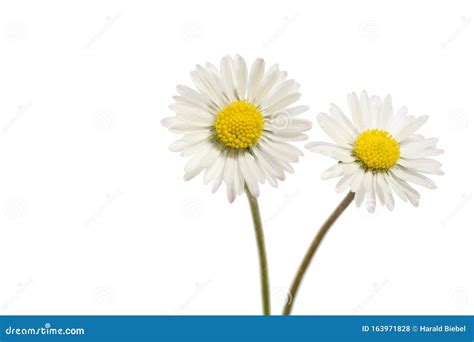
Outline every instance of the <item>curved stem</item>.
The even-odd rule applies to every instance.
[[[264,235],[262,225],[258,202],[256,198],[251,194],[246,184],[245,189],[248,199],[252,215],[256,238],[259,257],[260,268],[261,290],[262,297],[263,315],[270,315],[271,311],[269,285],[268,268],[268,264],[266,254]]]
[[[293,281],[288,294],[288,300],[283,309],[283,315],[290,315],[300,286],[306,272],[318,248],[326,234],[337,219],[350,204],[353,200],[355,195],[353,192],[349,192],[347,195],[333,212],[322,226],[312,242],[302,261]]]

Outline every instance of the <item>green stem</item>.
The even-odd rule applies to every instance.
[[[353,192],[349,192],[347,195],[333,212],[317,233],[304,257],[296,274],[288,293],[288,300],[283,309],[283,315],[290,315],[301,283],[312,259],[326,234],[338,218],[350,204],[353,200],[355,195]]]
[[[260,214],[258,202],[256,198],[252,195],[246,184],[245,189],[248,199],[252,215],[256,238],[259,257],[260,270],[261,290],[262,297],[263,315],[271,315],[270,295],[269,288],[268,265],[266,254],[264,235],[262,226],[262,222]]]

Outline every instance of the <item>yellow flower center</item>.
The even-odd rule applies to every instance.
[[[255,145],[261,136],[263,131],[264,121],[262,114],[255,105],[244,100],[240,100],[231,103],[218,112],[214,125],[216,135],[219,141],[227,147],[238,149],[244,149]]]
[[[353,154],[364,167],[374,172],[387,171],[396,164],[400,156],[400,147],[398,142],[386,131],[378,129],[371,129],[363,132],[356,139],[353,151]]]

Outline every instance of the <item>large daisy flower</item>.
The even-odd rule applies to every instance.
[[[438,139],[434,138],[426,138],[416,132],[428,121],[428,116],[415,117],[407,114],[407,108],[402,106],[394,116],[390,95],[386,96],[384,100],[377,96],[370,97],[364,90],[359,97],[354,93],[348,95],[348,103],[352,118],[352,122],[346,117],[340,108],[331,103],[329,115],[322,113],[318,115],[317,120],[321,127],[335,143],[313,142],[306,144],[307,148],[314,152],[322,154],[337,160],[337,164],[324,171],[322,175],[323,179],[342,176],[336,186],[336,191],[341,192],[349,189],[355,193],[356,206],[360,206],[365,198],[368,211],[374,212],[377,200],[391,210],[394,206],[393,192],[404,201],[408,201],[418,207],[420,195],[409,183],[414,183],[432,189],[436,188],[435,183],[423,174],[442,175],[441,163],[430,158],[444,152],[436,147]]]
[[[237,55],[234,59],[227,55],[221,61],[219,69],[209,63],[203,66],[197,65],[195,70],[190,73],[196,89],[181,85],[177,86],[178,96],[173,97],[175,102],[169,107],[177,114],[161,121],[170,131],[184,135],[170,146],[170,150],[190,158],[185,165],[185,180],[189,180],[204,172],[204,184],[212,183],[213,192],[217,191],[223,181],[226,185],[228,198],[232,202],[237,195],[241,194],[246,186],[254,197],[259,196],[259,183],[269,182],[272,186],[277,187],[277,180],[284,180],[286,172],[294,172],[290,163],[295,163],[303,153],[289,142],[304,140],[308,137],[303,133],[311,128],[311,122],[296,117],[309,108],[305,106],[292,106],[300,97],[299,84],[291,79],[287,80],[287,73],[275,65],[265,70],[265,63],[263,59],[256,59],[249,72],[244,59]]]

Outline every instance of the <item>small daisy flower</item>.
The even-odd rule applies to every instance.
[[[183,157],[192,157],[186,162],[184,180],[190,180],[203,172],[204,184],[212,183],[212,192],[217,191],[222,183],[226,185],[228,198],[230,202],[243,192],[246,185],[254,198],[259,196],[259,184],[267,182],[273,186],[277,187],[277,180],[284,180],[286,172],[294,172],[291,163],[296,163],[303,153],[289,142],[306,140],[305,132],[311,128],[311,122],[297,117],[309,108],[305,106],[292,106],[300,97],[299,84],[291,79],[287,80],[287,73],[279,69],[278,65],[274,65],[266,70],[264,59],[256,59],[249,72],[245,60],[239,56],[233,58],[226,56],[221,60],[219,69],[209,63],[203,66],[197,65],[191,76],[195,89],[182,85],[177,86],[178,96],[174,96],[174,102],[170,107],[177,115],[162,120],[162,124],[174,133],[182,134],[182,137],[170,146],[171,151],[180,152]]]
[[[354,93],[348,95],[348,103],[352,118],[352,122],[347,118],[340,108],[331,103],[329,115],[322,113],[318,115],[317,120],[321,127],[335,143],[313,142],[306,144],[307,148],[316,153],[323,154],[339,162],[323,172],[322,179],[327,179],[335,177],[342,177],[336,185],[336,191],[340,192],[350,189],[355,195],[355,201],[358,208],[365,199],[368,212],[375,212],[376,201],[392,210],[394,206],[394,193],[404,201],[408,201],[415,206],[419,205],[420,194],[408,183],[414,183],[432,189],[436,188],[435,182],[423,174],[442,175],[441,163],[431,158],[444,152],[436,147],[438,139],[434,138],[426,138],[416,132],[428,121],[428,116],[415,117],[407,114],[407,107],[402,107],[394,116],[390,94],[386,96],[384,100],[377,96],[370,97],[364,90],[359,97]]]

